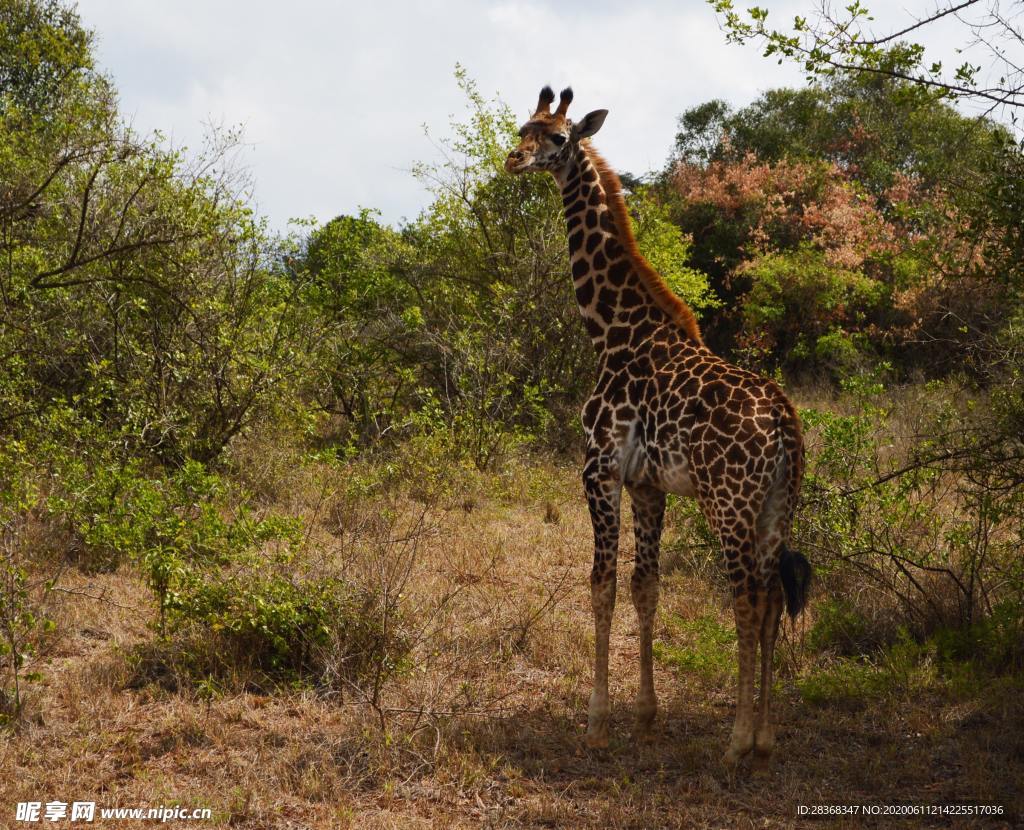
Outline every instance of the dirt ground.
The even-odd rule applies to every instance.
[[[412,597],[423,605],[457,585],[457,598],[445,604],[419,658],[379,712],[357,698],[325,696],[309,689],[274,693],[170,691],[157,683],[134,683],[127,655],[150,635],[146,589],[129,571],[79,578],[81,595],[68,595],[59,624],[67,633],[39,669],[44,677],[28,691],[28,719],[17,732],[0,736],[0,826],[15,827],[17,801],[96,801],[97,807],[173,805],[212,808],[211,820],[169,822],[166,826],[262,828],[652,828],[1017,826],[1024,815],[1024,713],[1019,684],[998,684],[969,699],[923,694],[855,703],[803,703],[791,677],[780,679],[777,753],[766,766],[748,762],[732,772],[721,763],[734,712],[734,678],[656,664],[660,713],[652,739],[637,744],[630,733],[638,663],[635,616],[627,595],[631,537],[624,527],[619,594],[612,641],[612,742],[606,751],[589,751],[581,742],[589,687],[592,638],[588,588],[590,531],[583,501],[569,488],[554,510],[542,500],[469,504],[449,512],[424,545]],[[716,614],[730,626],[729,612],[716,588],[672,571],[664,578],[658,637],[671,637],[666,615]],[[931,809],[999,804],[1002,817],[923,815],[865,817],[864,809]],[[799,814],[801,809],[843,804],[860,814],[819,817]],[[158,823],[98,818],[94,827],[150,826]]]

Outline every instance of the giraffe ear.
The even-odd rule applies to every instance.
[[[579,138],[586,138],[596,134],[603,124],[608,112],[605,108],[588,113],[579,123],[575,125],[575,129]]]

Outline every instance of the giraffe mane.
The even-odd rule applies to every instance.
[[[614,224],[617,239],[627,253],[641,282],[650,293],[657,306],[674,322],[680,326],[695,344],[704,345],[696,318],[688,304],[672,291],[664,279],[651,265],[639,250],[632,228],[632,224],[622,191],[621,180],[605,160],[590,144],[588,140],[583,140],[584,150],[597,171]]]

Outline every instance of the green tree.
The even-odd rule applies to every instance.
[[[5,113],[16,109],[28,113],[40,114],[59,109],[75,80],[88,78],[94,68],[91,51],[92,37],[81,25],[76,11],[56,0],[5,0],[0,6],[0,107]]]
[[[477,466],[489,466],[511,446],[544,439],[562,447],[575,440],[578,406],[592,385],[593,353],[580,321],[569,275],[566,237],[560,197],[553,183],[545,177],[509,177],[502,168],[519,126],[511,110],[499,101],[487,101],[461,67],[455,77],[467,100],[468,116],[451,124],[451,136],[438,140],[445,160],[416,166],[413,171],[432,193],[432,202],[417,219],[396,230],[382,227],[369,211],[335,220],[311,234],[303,263],[316,292],[316,304],[338,324],[332,354],[322,362],[330,367],[324,405],[345,415],[364,444],[404,423],[412,431],[431,421],[451,432],[450,446],[463,448]],[[687,265],[688,240],[672,222],[667,209],[636,181],[629,197],[641,250],[698,312],[716,304],[705,276]]]
[[[673,163],[657,187],[659,195],[671,207],[674,220],[693,239],[689,264],[709,274],[726,307],[705,326],[710,344],[724,351],[753,346],[772,363],[813,366],[831,349],[818,350],[814,337],[828,334],[831,343],[848,353],[852,343],[888,355],[900,366],[941,374],[964,364],[964,356],[981,333],[994,331],[1014,306],[1014,291],[1004,275],[1013,274],[1013,187],[999,188],[1016,153],[1006,129],[989,121],[965,117],[935,91],[873,74],[835,74],[804,90],[771,90],[737,111],[716,100],[683,113]],[[885,288],[886,299],[869,307],[844,304],[830,310],[824,300],[809,318],[801,349],[790,351],[798,340],[767,323],[765,316],[751,311],[762,302],[750,294],[760,273],[777,273],[778,259],[766,272],[755,260],[808,246],[827,253],[825,260],[841,270],[811,279],[846,280],[841,272],[854,268]],[[781,311],[775,321],[800,318],[795,308]],[[812,277],[802,264],[789,273]],[[820,325],[831,318],[834,329]]]
[[[954,0],[888,34],[878,36],[869,26],[874,19],[868,8],[856,0],[837,13],[824,3],[812,17],[796,15],[790,30],[775,29],[768,23],[769,11],[757,6],[749,8],[745,15],[736,11],[733,0],[707,0],[720,16],[730,43],[761,43],[764,56],[799,62],[811,79],[841,75],[873,76],[885,80],[895,80],[951,98],[978,102],[990,109],[1000,107],[1014,109],[1024,106],[1021,79],[1024,72],[1013,50],[1021,42],[1021,33],[1014,17],[1003,14],[998,4],[983,4],[978,0]],[[924,30],[950,15],[961,31],[961,47],[956,50],[961,62],[950,66],[942,60],[927,60],[925,46],[913,40]],[[975,56],[965,60],[961,53],[973,47],[985,47],[980,59],[988,64],[988,72],[983,72],[983,63],[974,64]]]
[[[89,37],[74,14],[61,4],[12,0],[4,4],[2,36],[10,45],[0,117],[0,350],[5,356],[0,387],[6,428],[19,430],[53,406],[72,405],[88,417],[122,432],[128,443],[162,460],[178,463],[189,457],[212,460],[249,421],[270,409],[301,368],[308,321],[296,304],[301,289],[279,260],[279,246],[241,197],[243,181],[224,164],[236,135],[214,136],[204,150],[191,155],[166,149],[160,137],[141,138],[121,123],[110,84],[92,66]]]

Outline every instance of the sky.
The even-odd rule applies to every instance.
[[[576,94],[570,115],[605,107],[611,112],[595,143],[614,167],[639,175],[662,166],[672,146],[680,112],[715,97],[742,107],[767,88],[804,83],[799,68],[761,57],[757,47],[728,45],[713,12],[704,0],[556,0],[475,0],[274,1],[270,0],[78,0],[81,21],[96,32],[97,62],[116,81],[124,117],[143,133],[159,129],[175,147],[199,148],[211,125],[243,128],[244,146],[237,159],[250,173],[257,210],[279,231],[293,218],[325,220],[366,207],[378,209],[387,223],[413,218],[429,203],[429,195],[409,171],[415,162],[437,159],[437,150],[423,132],[446,136],[451,118],[464,112],[465,103],[453,77],[456,63],[461,63],[486,96],[498,95],[526,119],[544,83],[558,89],[571,84]],[[779,26],[813,6],[811,0],[763,3]]]

